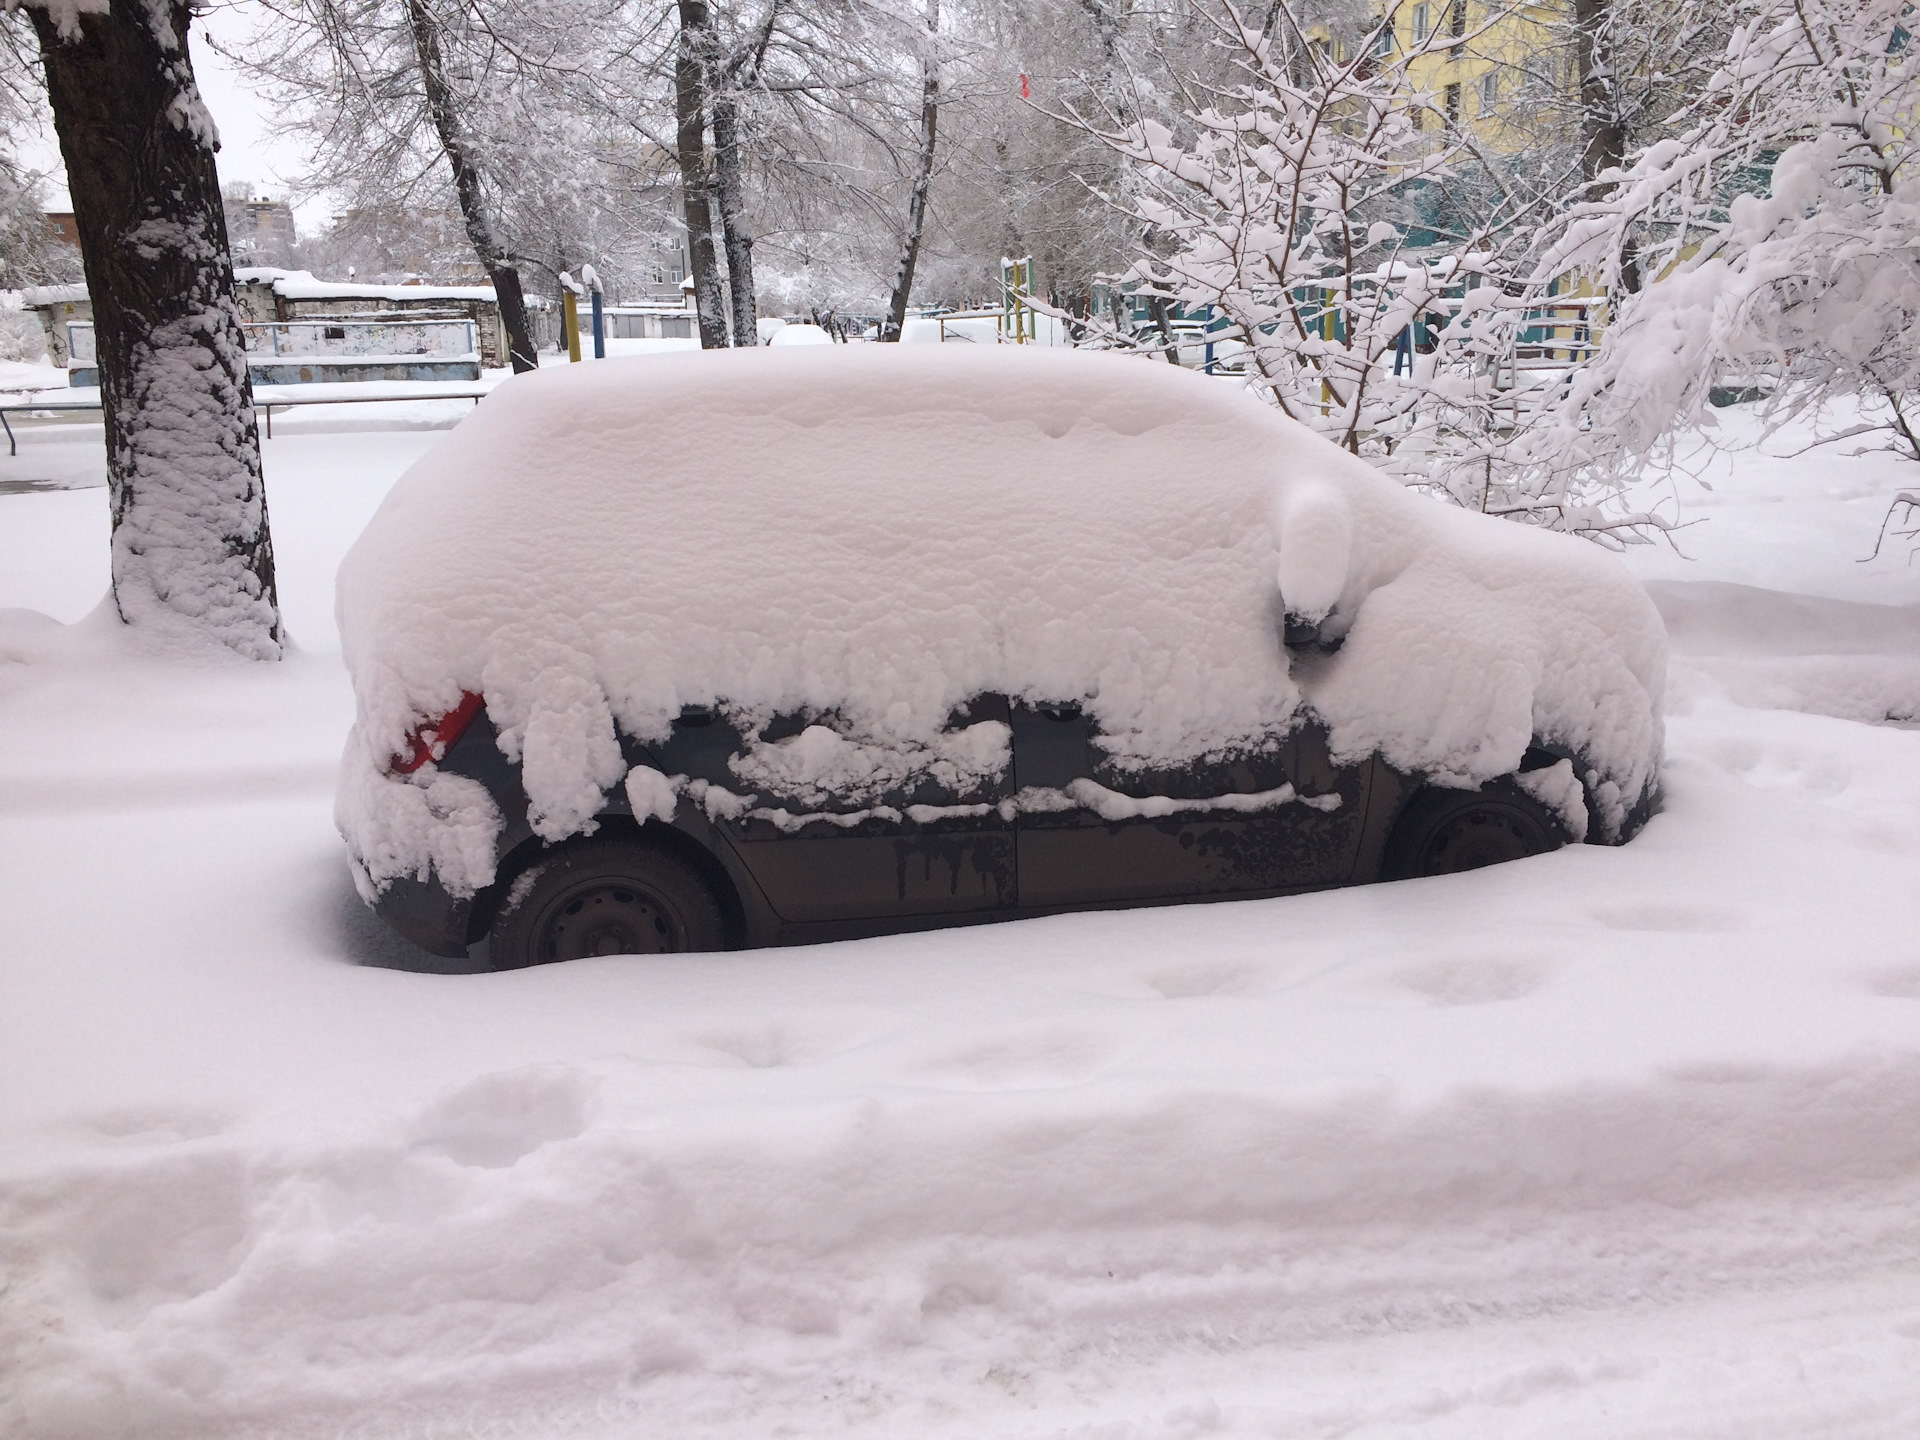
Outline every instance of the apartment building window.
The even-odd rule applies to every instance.
[[[1382,21],[1379,29],[1374,36],[1372,52],[1375,57],[1384,59],[1391,56],[1394,46],[1394,32],[1389,19]]]
[[[1478,79],[1478,106],[1480,115],[1492,115],[1496,109],[1499,89],[1497,71],[1489,70]]]
[[[1457,82],[1446,85],[1444,95],[1444,104],[1445,122],[1448,129],[1458,129],[1461,120],[1462,86]]]
[[[1415,5],[1413,15],[1413,38],[1416,43],[1424,41],[1428,38],[1431,32],[1429,4],[1422,3]]]
[[[1465,0],[1453,0],[1449,17],[1449,35],[1456,38],[1464,37],[1466,33],[1467,7]]]

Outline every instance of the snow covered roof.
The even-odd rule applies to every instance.
[[[283,298],[294,300],[344,298],[398,301],[431,299],[496,301],[497,297],[493,286],[371,285],[319,279],[307,271],[290,271],[266,267],[242,267],[235,270],[236,283],[266,285]]]
[[[377,785],[410,728],[481,692],[509,754],[521,756],[537,827],[556,838],[589,819],[624,772],[614,732],[661,738],[683,705],[723,702],[748,715],[831,710],[876,744],[935,748],[953,707],[981,692],[1083,702],[1119,762],[1170,762],[1246,743],[1287,725],[1305,698],[1331,728],[1335,752],[1468,783],[1515,770],[1533,735],[1554,739],[1591,760],[1609,834],[1654,778],[1666,641],[1654,606],[1613,557],[1581,541],[1479,516],[1416,495],[1228,383],[1138,359],[1007,347],[821,346],[612,361],[535,372],[504,383],[400,480],[340,568],[337,611],[359,709],[345,784]],[[1294,674],[1277,624],[1282,604],[1345,643]],[[424,865],[424,853],[388,855],[388,876]],[[363,859],[389,843],[357,837]]]
[[[30,308],[59,304],[69,304],[85,302],[89,299],[86,287],[83,283],[25,287],[19,292],[23,306]]]

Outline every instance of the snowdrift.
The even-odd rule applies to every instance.
[[[722,703],[751,726],[784,711],[830,712],[868,755],[946,756],[941,730],[956,706],[980,692],[1084,703],[1121,764],[1163,765],[1256,742],[1309,707],[1329,725],[1338,757],[1379,752],[1399,768],[1465,786],[1514,770],[1533,736],[1580,754],[1599,838],[1616,839],[1657,775],[1666,640],[1656,610],[1616,561],[1584,543],[1457,511],[1410,493],[1226,383],[1112,356],[885,346],[726,352],[685,359],[612,361],[523,376],[500,388],[400,481],[341,566],[336,607],[359,710],[345,759],[337,817],[369,888],[433,868],[456,894],[488,883],[497,816],[479,786],[425,768],[404,780],[385,773],[409,730],[477,691],[522,771],[536,830],[553,840],[585,827],[626,772],[615,731],[656,740],[684,705]],[[1281,642],[1284,617],[1316,624],[1333,653],[1294,663]]]

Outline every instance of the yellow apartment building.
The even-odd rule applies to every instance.
[[[1373,42],[1376,57],[1405,56],[1408,84],[1432,97],[1423,117],[1426,129],[1461,136],[1489,160],[1520,156],[1545,145],[1577,142],[1580,79],[1574,40],[1572,0],[1402,0],[1376,19]],[[1593,343],[1595,327],[1604,323],[1604,297],[1593,295],[1590,285],[1567,276],[1566,304],[1554,306],[1549,323],[1530,328],[1528,337],[1542,354],[1574,357]]]
[[[1403,59],[1408,86],[1430,98],[1419,116],[1435,140],[1460,137],[1489,162],[1517,158],[1549,146],[1578,144],[1580,79],[1575,44],[1573,0],[1392,0],[1374,15],[1359,42],[1345,42],[1324,25],[1309,26],[1309,39],[1340,63],[1353,57],[1348,43],[1367,44],[1377,65]],[[1573,359],[1588,352],[1605,320],[1605,297],[1584,280],[1569,275],[1555,287],[1558,297],[1525,332],[1522,351],[1541,358]]]
[[[1433,97],[1426,123],[1465,132],[1490,156],[1516,155],[1543,141],[1543,129],[1562,128],[1573,122],[1580,85],[1573,43],[1571,0],[1403,0],[1391,10],[1392,30],[1381,30],[1373,43],[1383,57],[1391,50],[1406,56],[1409,82]]]

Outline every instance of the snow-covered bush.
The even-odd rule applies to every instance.
[[[944,727],[957,706],[983,693],[1083,703],[1116,765],[1162,766],[1259,743],[1310,709],[1329,726],[1336,756],[1380,754],[1405,771],[1464,786],[1514,771],[1534,736],[1582,754],[1598,832],[1615,837],[1657,773],[1666,641],[1656,611],[1614,559],[1589,545],[1430,502],[1232,386],[1162,365],[1069,351],[955,346],[834,346],[603,362],[519,377],[497,391],[400,481],[341,566],[337,612],[359,711],[346,756],[337,815],[370,889],[431,868],[458,894],[490,881],[498,816],[481,788],[427,764],[407,778],[388,773],[409,732],[478,693],[524,779],[534,830],[552,841],[585,828],[628,773],[617,736],[659,741],[685,705],[721,705],[751,742],[776,714],[830,714],[850,746],[815,738],[760,757],[766,770],[889,772],[1004,763],[1004,747],[978,735],[958,752]],[[1338,649],[1295,664],[1282,644],[1284,615]]]
[[[1541,275],[1581,271],[1615,298],[1600,357],[1574,383],[1539,444],[1595,471],[1629,472],[1679,427],[1710,423],[1709,398],[1716,385],[1770,390],[1761,412],[1774,426],[1843,397],[1862,397],[1869,420],[1845,433],[1880,431],[1899,452],[1920,460],[1920,349],[1912,341],[1920,320],[1920,172],[1912,140],[1920,123],[1920,53],[1907,0],[1739,0],[1724,61],[1702,94],[1676,118],[1673,137],[1648,145],[1610,176],[1602,196],[1572,208],[1540,263]]]
[[[1322,43],[1284,0],[1261,23],[1226,0],[1189,0],[1189,9],[1212,26],[1219,76],[1180,75],[1189,106],[1181,134],[1150,118],[1067,119],[1094,130],[1131,165],[1124,203],[1146,228],[1141,257],[1127,278],[1160,303],[1175,301],[1211,316],[1210,339],[1244,353],[1248,382],[1292,418],[1410,483],[1437,490],[1467,508],[1614,540],[1655,522],[1618,506],[1612,485],[1572,486],[1567,466],[1539,464],[1521,442],[1550,395],[1517,365],[1517,350],[1538,300],[1522,286],[1537,202],[1494,195],[1471,215],[1458,200],[1486,168],[1436,96],[1417,84],[1415,64],[1456,43],[1437,29],[1408,47],[1392,39],[1393,9],[1343,51]],[[1096,346],[1116,339],[1096,325]]]
[[[17,292],[0,291],[0,361],[39,361],[46,355],[43,329],[36,314],[23,308]]]

